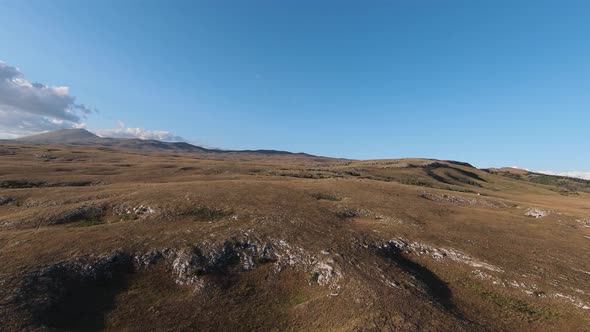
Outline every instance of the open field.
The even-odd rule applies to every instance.
[[[590,331],[590,182],[515,173],[505,169],[479,170],[465,163],[420,159],[352,161],[296,154],[256,153],[143,153],[104,147],[19,144],[3,144],[0,151],[0,330],[244,330],[278,331],[293,330],[367,331],[380,330],[443,331]]]

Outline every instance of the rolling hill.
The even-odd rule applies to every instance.
[[[269,150],[233,150],[211,149],[193,145],[185,142],[166,142],[148,139],[124,138],[116,138],[100,137],[84,129],[63,129],[31,136],[23,137],[13,140],[4,140],[3,142],[16,144],[23,143],[28,144],[51,145],[89,146],[132,151],[144,153],[187,153],[232,154],[248,154],[271,155],[287,155],[296,154],[304,157],[317,158],[316,156],[300,153],[294,153],[285,151]]]
[[[103,140],[81,131],[34,137],[32,142],[0,142],[0,326],[7,331],[147,330],[256,331],[289,330],[390,331],[588,331],[590,320],[590,200],[587,182],[523,173],[518,176],[503,174],[509,170],[480,170],[465,162],[425,159],[364,160],[316,159],[293,154],[253,153],[176,153],[174,149],[159,148],[142,153],[115,145],[106,148]],[[579,184],[564,194],[562,181]]]

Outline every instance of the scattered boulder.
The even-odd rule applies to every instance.
[[[549,211],[542,210],[537,208],[530,208],[525,212],[525,216],[531,217],[534,218],[541,218],[546,216],[549,215]]]
[[[318,262],[313,266],[312,271],[312,281],[314,281],[321,286],[328,286],[332,285],[343,277],[340,271],[334,267],[335,262],[332,258],[328,258],[328,259]]]

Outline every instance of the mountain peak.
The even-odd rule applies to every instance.
[[[34,142],[45,143],[65,143],[73,141],[81,140],[96,139],[100,137],[92,133],[85,129],[62,129],[58,130],[35,135],[29,136],[24,137],[17,139],[18,141],[29,142],[36,143]]]

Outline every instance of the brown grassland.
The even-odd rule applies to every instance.
[[[420,159],[354,161],[293,154],[237,153],[141,153],[111,148],[6,144],[0,146],[0,331],[36,330],[189,331],[197,330],[326,331],[590,331],[590,182],[552,177],[508,169],[479,170],[465,163]]]

